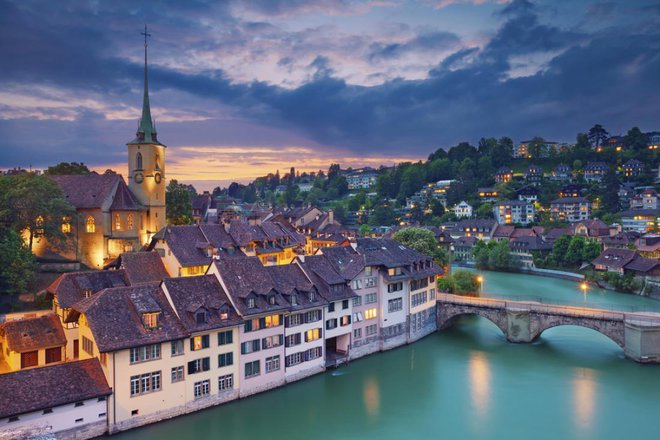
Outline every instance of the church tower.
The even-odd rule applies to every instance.
[[[158,141],[154,122],[151,116],[148,89],[147,54],[147,39],[149,35],[145,25],[145,30],[143,34],[145,39],[144,44],[145,57],[144,66],[144,89],[142,113],[135,139],[128,143],[128,172],[129,188],[143,206],[147,208],[142,214],[141,231],[141,245],[149,242],[152,236],[166,225],[165,190],[166,185],[165,170],[165,154],[166,146]]]

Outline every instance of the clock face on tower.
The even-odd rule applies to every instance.
[[[137,172],[134,178],[136,183],[142,183],[143,179],[144,181],[144,177],[143,174],[141,172]]]
[[[162,177],[160,173],[155,173],[154,178],[155,182],[158,184],[160,184],[162,180]]]

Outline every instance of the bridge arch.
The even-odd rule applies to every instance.
[[[447,329],[454,325],[457,320],[463,316],[477,316],[485,319],[489,321],[499,328],[499,329],[506,338],[508,333],[506,312],[500,310],[487,308],[473,308],[469,310],[464,310],[458,307],[453,307],[450,305],[443,305],[442,309],[438,311],[438,329]]]
[[[604,336],[622,349],[625,349],[625,342],[622,332],[612,331],[608,328],[605,328],[597,323],[586,321],[578,322],[552,322],[541,326],[531,335],[533,340],[538,340],[544,332],[553,328],[568,326],[587,328],[592,330]]]

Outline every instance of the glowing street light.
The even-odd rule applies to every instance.
[[[477,281],[479,285],[479,293],[481,294],[483,291],[483,283],[484,279],[483,276],[479,275],[477,277]]]

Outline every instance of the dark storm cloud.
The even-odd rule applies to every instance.
[[[572,140],[578,130],[585,130],[598,121],[615,133],[637,124],[645,130],[657,129],[660,67],[660,29],[641,16],[637,25],[599,31],[561,28],[545,22],[540,9],[526,0],[518,0],[504,7],[497,16],[501,23],[480,47],[462,47],[460,38],[452,33],[424,31],[402,43],[376,43],[364,45],[364,37],[349,47],[354,53],[365,47],[365,59],[393,60],[416,51],[424,56],[439,47],[455,48],[453,54],[436,61],[427,78],[414,80],[395,79],[374,86],[354,85],[337,75],[339,70],[322,50],[303,66],[311,74],[304,84],[289,88],[258,81],[242,82],[231,80],[223,69],[198,70],[179,66],[155,65],[150,69],[150,85],[160,99],[158,107],[212,114],[215,107],[226,107],[247,122],[290,131],[328,148],[346,148],[358,153],[415,153],[424,158],[430,149],[480,137],[508,135],[517,139],[537,135],[558,140]],[[292,55],[276,56],[274,63],[292,70],[298,61],[297,50],[310,49],[305,31],[288,34],[267,22],[241,22],[230,14],[229,6],[203,2],[172,2],[164,5],[96,2],[73,13],[59,2],[40,3],[0,1],[0,59],[4,60],[0,80],[6,87],[52,85],[76,97],[98,92],[111,105],[138,104],[142,73],[135,23],[148,16],[151,25],[162,30],[154,49],[157,59],[167,59],[168,52],[194,54],[195,47],[223,45],[235,49],[251,43],[256,35],[282,36],[294,47]],[[122,145],[110,145],[109,139],[116,139],[118,130],[128,138],[135,129],[134,121],[109,121],[99,110],[81,109],[73,120],[0,119],[0,167],[39,158],[48,163],[63,160],[99,161],[99,151],[121,159],[124,150]],[[194,123],[160,123],[161,132],[177,130],[173,139],[200,145],[215,141],[214,121]],[[287,14],[310,7],[346,7],[350,3],[262,2],[249,5],[260,13]],[[512,75],[513,58],[548,54],[540,66],[530,66],[525,74]],[[191,96],[190,102],[168,98],[168,91]],[[220,20],[221,30],[215,29],[204,17]],[[236,142],[249,136],[249,129]],[[0,106],[0,112],[12,110]]]
[[[384,59],[398,58],[411,52],[435,51],[452,49],[456,47],[461,39],[455,34],[448,32],[430,32],[423,33],[403,43],[391,43],[387,44],[379,43],[373,43],[370,48],[369,59],[373,61]]]

